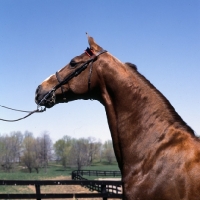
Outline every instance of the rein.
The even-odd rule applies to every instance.
[[[46,111],[46,108],[40,109],[39,110],[39,105],[36,110],[31,111],[27,111],[15,109],[8,107],[0,105],[1,107],[15,111],[22,112],[24,112],[29,113],[27,115],[21,118],[20,118],[13,120],[9,120],[0,118],[1,121],[11,122],[15,122],[26,118],[33,114],[34,113],[40,113]]]

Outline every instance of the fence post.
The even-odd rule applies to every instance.
[[[101,193],[104,193],[105,195],[106,191],[106,185],[101,185]],[[103,200],[107,200],[107,197],[103,197]]]
[[[72,180],[74,180],[75,176],[75,172],[73,170],[71,176],[72,174]]]
[[[36,192],[37,200],[41,200],[41,198],[37,197],[40,196],[41,192],[40,194],[40,185],[37,185],[36,183],[35,188],[36,188]]]

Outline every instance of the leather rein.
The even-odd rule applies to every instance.
[[[42,98],[38,104],[37,109],[33,111],[27,111],[15,109],[0,105],[0,107],[1,107],[12,110],[22,112],[24,112],[29,113],[25,116],[14,120],[9,120],[0,118],[1,121],[11,122],[15,122],[26,118],[33,114],[34,113],[40,113],[46,111],[46,107],[42,108],[40,104],[44,101],[51,101],[55,102],[55,91],[60,87],[63,95],[63,100],[66,101],[66,96],[64,92],[64,90],[62,86],[67,83],[73,78],[77,76],[83,71],[87,68],[87,66],[91,63],[89,72],[88,81],[88,91],[90,92],[91,79],[93,62],[97,59],[98,56],[108,51],[104,50],[103,50],[99,52],[96,54],[89,48],[88,47],[85,51],[85,53],[91,58],[65,78],[66,79],[61,80],[58,72],[55,73],[56,77],[58,81],[58,84],[55,86]]]

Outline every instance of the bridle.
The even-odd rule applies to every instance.
[[[62,81],[61,79],[58,72],[55,73],[58,83],[57,85],[52,88],[49,92],[45,94],[43,98],[39,101],[38,106],[40,106],[44,101],[47,102],[54,103],[55,105],[55,91],[59,88],[61,88],[62,93],[63,97],[63,100],[66,101],[66,95],[64,92],[64,90],[63,85],[64,85],[70,81],[72,79],[77,76],[88,67],[89,63],[90,65],[90,67],[88,79],[88,92],[90,92],[91,81],[92,69],[93,63],[97,58],[97,57],[106,52],[108,51],[104,50],[103,50],[95,54],[90,48],[87,48],[85,51],[85,53],[91,58],[84,63],[78,68],[77,68],[70,74],[65,78]]]

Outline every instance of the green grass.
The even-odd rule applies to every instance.
[[[106,162],[96,162],[94,163],[90,166],[83,167],[84,170],[96,170],[111,171],[119,171],[119,168],[116,162],[111,163],[113,164],[109,164]]]
[[[29,173],[27,169],[22,169],[18,171],[7,173],[9,172],[0,172],[0,180],[33,180],[46,179],[61,176],[70,176],[73,169],[70,169],[70,168],[66,170],[60,165],[58,165],[50,164],[47,168],[46,173],[45,170],[46,169],[42,168],[40,169],[38,175],[34,169],[32,172],[33,173]]]
[[[0,173],[0,180],[35,180],[46,179],[50,179],[61,176],[71,176],[71,172],[74,170],[76,170],[76,168],[66,168],[66,169],[60,164],[54,163],[50,163],[47,169],[47,171],[45,174],[45,169],[40,169],[38,175],[34,169],[32,173],[29,173],[27,169],[22,169],[22,167],[18,167],[14,172],[5,172],[1,170]],[[108,164],[107,162],[94,162],[91,166],[87,166],[82,168],[84,170],[94,170],[113,171],[117,171],[119,170],[118,166],[116,162],[112,164]]]

